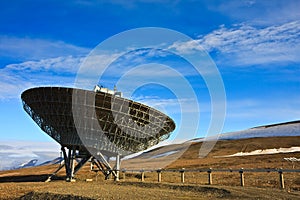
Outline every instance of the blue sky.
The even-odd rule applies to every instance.
[[[29,1],[0,1],[0,81],[0,141],[18,140],[37,141],[52,141],[52,139],[42,132],[23,110],[20,98],[21,93],[28,88],[39,86],[73,86],[77,71],[85,56],[102,41],[120,32],[135,28],[146,27],[161,27],[175,30],[185,34],[194,39],[197,43],[191,44],[182,44],[178,48],[183,51],[187,48],[204,48],[215,62],[223,79],[226,92],[227,112],[223,132],[228,132],[265,124],[281,122],[299,119],[300,113],[300,14],[297,10],[300,6],[300,1],[260,1],[250,0],[242,1],[238,0],[226,1],[167,1],[154,0],[126,1],[117,0],[107,1]],[[150,86],[138,89],[133,97],[152,106],[157,106],[164,110],[180,125],[180,113],[176,111],[178,103],[173,94],[160,87]],[[198,98],[201,112],[201,120],[199,129],[195,135],[199,137],[204,135],[209,123],[210,115],[210,104],[209,95],[202,79],[188,78],[199,90]],[[106,86],[113,88],[113,81],[107,79]],[[169,63],[176,62],[170,58]],[[189,104],[188,99],[184,103]]]

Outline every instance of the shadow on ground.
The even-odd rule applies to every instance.
[[[30,192],[25,195],[21,197],[20,196],[20,200],[54,200],[93,200],[93,199],[85,197],[78,196],[72,195],[53,194],[51,193],[45,192],[47,193]]]
[[[41,175],[26,175],[10,176],[0,177],[0,183],[7,182],[44,182],[48,179],[49,175],[48,174],[45,174]],[[52,180],[64,180],[64,177],[52,177],[51,181]]]

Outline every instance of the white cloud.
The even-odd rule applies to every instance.
[[[59,57],[55,58],[43,59],[39,61],[28,61],[21,63],[8,65],[4,68],[0,69],[0,99],[19,98],[21,93],[26,89],[31,87],[38,86],[43,86],[47,85],[56,86],[60,85],[65,86],[69,86],[74,84],[74,78],[80,63],[82,62],[82,57],[77,57],[67,56],[65,57]]]
[[[0,157],[1,161],[0,166],[0,170],[14,168],[12,167],[16,167],[25,162],[27,162],[33,159],[38,159],[38,163],[36,164],[40,164],[46,161],[51,160],[59,156],[60,149],[58,144],[54,142],[44,142],[22,141],[18,141],[14,140],[16,141],[1,141],[0,143],[0,147],[4,147],[0,149]]]
[[[140,49],[135,51],[123,52],[118,54],[119,58],[115,60],[114,64],[111,66],[112,68],[111,74],[122,75],[136,67],[143,65],[147,65],[147,68],[144,67],[142,70],[135,70],[133,75],[140,76],[138,77],[145,76],[154,75],[164,77],[171,77],[179,75],[177,74],[172,74],[167,68],[171,68],[177,71],[185,76],[194,75],[198,72],[192,67],[183,62],[182,58],[176,57],[166,50],[154,49]],[[158,65],[160,65],[160,69],[157,70]],[[166,67],[162,66],[165,65]]]
[[[86,48],[80,47],[60,41],[55,41],[33,38],[23,38],[0,35],[0,56],[4,59],[13,60],[20,63],[14,63],[4,66],[0,66],[0,99],[19,98],[21,92],[30,87],[51,85],[54,86],[60,85],[67,86],[73,85],[75,75],[83,58],[90,50]]]
[[[42,71],[47,72],[45,71],[50,71],[58,73],[71,73],[73,74],[77,72],[80,63],[82,62],[83,58],[81,57],[65,56],[67,57],[58,57],[54,58],[42,59],[38,61],[26,61],[22,63],[14,64],[7,65],[6,68],[7,71],[17,72],[18,71],[27,72]]]
[[[216,53],[216,58],[219,65],[241,66],[258,65],[281,63],[299,63],[300,61],[299,53],[300,49],[299,42],[300,44],[300,21],[295,21],[276,26],[270,26],[263,28],[259,28],[244,24],[236,25],[230,28],[223,26],[216,30],[208,34],[201,37],[193,42],[183,43],[176,43],[171,46],[180,52],[184,53],[190,50],[195,50],[203,48],[212,53]]]
[[[15,63],[4,66],[0,66],[0,99],[17,98],[20,96],[21,92],[30,87],[39,86],[49,86],[47,85],[57,86],[61,85],[66,86],[73,86],[90,89],[97,83],[101,74],[100,72],[104,70],[106,66],[115,61],[113,65],[106,71],[106,75],[116,78],[123,75],[131,69],[136,66],[147,63],[155,62],[159,63],[163,60],[168,60],[165,64],[177,69],[184,76],[194,75],[196,73],[195,69],[174,61],[170,58],[164,58],[170,54],[164,51],[143,49],[137,51],[119,52],[108,52],[110,53],[101,52],[97,55],[93,54],[87,59],[83,56],[88,53],[89,49],[76,46],[60,41],[53,41],[40,39],[24,38],[20,38],[0,35],[0,54],[4,59],[13,60],[20,63]],[[159,76],[164,78],[169,77],[174,77],[174,74],[170,74],[168,70],[154,70],[150,67],[141,71],[135,71],[135,76],[142,77],[153,75]],[[79,81],[74,84],[76,75]],[[83,64],[80,69],[80,64]]]
[[[103,53],[92,55],[86,58],[82,56],[61,56],[52,58],[42,59],[35,61],[27,61],[14,64],[10,64],[0,69],[0,99],[14,98],[18,98],[22,91],[30,87],[39,86],[62,86],[74,86],[87,89],[91,89],[98,83],[101,72],[106,70],[105,74],[109,77],[120,77],[130,70],[134,67],[151,61],[152,57],[159,56],[165,56],[165,52],[157,52],[142,50],[140,51],[127,53],[123,52],[107,54]],[[168,77],[171,78],[177,77],[180,73],[170,73],[170,71],[162,67],[159,69],[150,67],[144,68],[141,70],[132,71],[131,75],[135,77],[147,77],[151,76],[160,77],[164,79]],[[180,65],[181,72],[185,72],[181,76],[193,75],[194,72],[187,67],[183,67]],[[105,69],[105,68],[116,59],[114,64]],[[121,60],[116,60],[120,57],[121,55]],[[74,83],[76,77],[76,83]]]
[[[300,18],[300,12],[298,11],[300,6],[300,1],[294,0],[287,0],[283,1],[279,0],[269,1],[244,0],[243,0],[233,0],[229,1],[220,2],[213,4],[209,0],[208,9],[219,12],[226,16],[228,16],[236,21],[237,20],[241,21],[245,21],[252,24],[261,25],[272,25],[280,23],[285,23],[290,21],[299,20]]]
[[[132,97],[134,101],[137,101],[147,105],[155,108],[162,111],[163,112],[166,110],[170,111],[173,113],[179,113],[181,112],[180,108],[180,104],[184,103],[187,101],[183,99],[182,100],[170,98],[169,99],[160,97],[158,96],[146,96],[138,95],[140,96]]]
[[[134,96],[131,98],[135,101],[140,102],[147,105],[155,108],[163,112],[170,114],[174,114],[191,113],[198,113],[196,107],[195,109],[195,105],[190,102],[195,102],[193,99],[185,98],[178,99],[174,98],[167,98],[156,96],[144,96],[140,95],[138,96]],[[202,112],[206,112],[210,111],[209,108],[205,108],[207,104],[202,102],[198,104],[202,109],[202,105],[203,109],[199,110]],[[182,108],[186,108],[183,111]]]
[[[22,60],[20,61],[31,60],[36,60],[52,58],[59,57],[63,57],[72,55],[75,56],[82,55],[86,55],[90,50],[86,48],[77,46],[60,41],[54,41],[42,39],[38,39],[13,37],[2,35],[0,35],[0,57],[12,58],[16,60]]]

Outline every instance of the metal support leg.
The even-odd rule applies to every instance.
[[[104,157],[102,153],[100,152],[98,152],[97,155],[103,163],[107,169],[108,174],[104,176],[108,177],[111,173],[114,177],[116,177],[116,173],[115,172],[111,166]]]
[[[70,179],[70,162],[69,158],[70,154],[70,149],[68,153],[69,155],[68,157],[65,149],[66,148],[62,146],[61,149],[63,153],[65,166],[66,176],[66,180],[69,181]]]
[[[72,181],[74,177],[75,161],[75,159],[76,155],[75,157],[76,150],[75,148],[69,149],[68,150],[68,156],[65,149],[65,147],[62,147],[61,149],[63,153],[64,157],[64,160],[66,172],[66,181]]]
[[[115,181],[119,181],[119,177],[120,167],[120,156],[119,153],[116,157],[116,167],[115,171],[116,175],[115,177]]]
[[[76,150],[73,146],[72,150],[69,151],[71,151],[70,164],[71,165],[70,170],[70,180],[72,181],[74,178],[75,162],[76,156]]]
[[[55,172],[51,174],[45,182],[50,182],[52,177],[56,175],[65,165],[64,161]]]
[[[89,161],[92,156],[88,156],[90,157],[86,157],[81,160],[76,166],[74,170],[74,175],[80,170],[82,166],[83,166]]]
[[[76,146],[74,146],[71,148],[62,146],[61,149],[64,159],[64,164],[60,166],[61,167],[48,178],[48,179],[55,175],[61,168],[65,167],[66,173],[66,181],[72,181],[76,180],[74,178],[75,175],[81,168],[92,156],[87,152],[82,152],[86,154],[83,154],[78,156],[82,158],[80,162],[76,165]],[[67,154],[66,150],[67,148],[68,152]]]

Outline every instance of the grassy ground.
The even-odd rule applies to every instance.
[[[157,172],[145,172],[145,182],[140,182],[140,173],[126,173],[125,179],[123,179],[123,173],[119,174],[121,178],[119,182],[115,182],[112,180],[104,180],[103,174],[99,174],[96,182],[96,173],[90,172],[88,166],[84,167],[77,176],[76,182],[64,182],[63,170],[52,182],[47,183],[43,182],[47,179],[47,174],[40,174],[53,171],[57,166],[50,166],[50,169],[46,166],[17,170],[8,171],[0,173],[0,199],[96,199],[145,199],[149,200],[166,199],[220,199],[300,199],[300,191],[287,189],[283,190],[279,189],[278,174],[274,173],[263,173],[264,176],[257,177],[257,174],[250,174],[245,173],[245,187],[239,186],[239,173],[213,173],[213,185],[207,185],[207,173],[191,172],[186,172],[184,184],[180,183],[180,173],[176,172],[162,172],[162,183],[157,183]],[[93,182],[86,182],[86,179],[93,179]]]
[[[277,189],[271,188],[263,188],[245,187],[245,188],[230,186],[213,186],[199,185],[162,183],[144,182],[130,182],[126,181],[122,182],[104,181],[90,182],[78,181],[74,183],[67,183],[63,181],[54,181],[49,183],[33,182],[4,183],[0,183],[0,198],[3,199],[131,199],[135,200],[146,199],[152,200],[163,199],[210,199],[277,199],[299,199],[299,194],[293,192],[291,193]]]
[[[76,176],[77,180],[75,183],[68,183],[64,181],[65,170],[60,171],[53,181],[49,183],[44,183],[50,173],[56,170],[57,165],[47,166],[35,167],[18,170],[4,171],[0,171],[0,199],[129,199],[156,199],[257,199],[300,199],[300,178],[299,173],[284,173],[285,184],[286,188],[281,190],[279,184],[279,174],[276,172],[262,172],[258,173],[248,172],[244,172],[245,182],[245,187],[240,186],[240,176],[238,172],[213,172],[212,177],[213,185],[207,185],[208,181],[208,176],[207,172],[185,172],[185,184],[181,183],[180,172],[162,172],[162,183],[157,183],[157,172],[145,172],[145,182],[140,181],[141,173],[127,173],[124,180],[122,172],[120,175],[121,180],[118,183],[111,180],[104,180],[102,173],[97,176],[95,172],[91,172],[88,165],[83,167]],[[202,143],[194,143],[190,145],[182,152],[181,156],[169,163],[164,169],[179,169],[184,168],[188,169],[213,168],[231,169],[250,168],[283,168],[285,169],[300,168],[300,162],[293,165],[283,159],[289,157],[300,157],[300,152],[290,153],[283,153],[271,155],[264,155],[226,158],[220,156],[233,154],[242,151],[248,152],[258,149],[264,149],[300,146],[300,137],[282,137],[280,138],[268,138],[264,139],[260,138],[231,141],[218,141],[214,148],[208,156],[204,158],[199,158],[199,150]],[[183,146],[176,145],[152,151],[145,156],[130,160],[123,161],[121,166],[130,169],[132,168],[141,169],[141,164],[157,169],[155,164],[172,159],[172,155],[155,159],[148,159],[154,155],[158,155],[165,152],[181,149]],[[85,179],[93,179],[93,182],[86,182]]]

